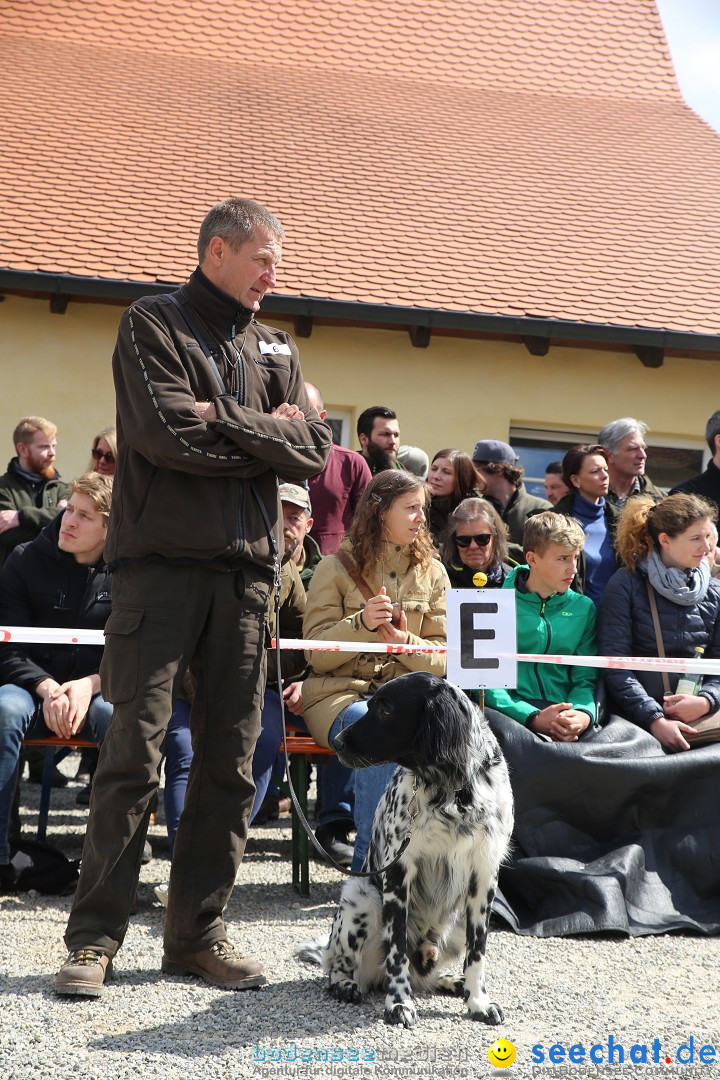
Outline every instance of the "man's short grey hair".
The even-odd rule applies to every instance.
[[[644,422],[631,417],[626,417],[609,422],[598,434],[597,442],[612,454],[616,453],[621,443],[629,436],[639,433],[642,438],[650,428]]]
[[[706,426],[705,437],[713,457],[717,451],[715,444],[715,437],[720,434],[720,411],[715,411],[709,419]]]
[[[284,238],[284,230],[279,220],[266,208],[253,200],[231,197],[217,204],[209,211],[201,225],[197,245],[199,263],[203,262],[211,239],[215,236],[219,236],[228,243],[233,250],[237,250],[241,245],[254,237],[258,229],[265,229],[281,242]]]

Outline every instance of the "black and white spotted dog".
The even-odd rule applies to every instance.
[[[384,987],[386,993],[384,1019],[389,1024],[413,1026],[417,1017],[412,990],[436,990],[464,995],[470,1017],[493,1025],[503,1021],[502,1009],[487,996],[484,968],[488,924],[500,865],[508,849],[513,823],[512,797],[506,764],[496,741],[479,709],[456,687],[432,675],[420,672],[403,675],[382,687],[370,701],[367,716],[344,730],[333,742],[341,761],[352,769],[395,761],[400,764],[376,810],[365,870],[382,867],[397,856],[413,815],[411,840],[398,861],[384,873],[345,881],[327,946],[312,942],[296,950],[299,958],[321,963],[329,976],[329,991],[341,1001],[360,1002],[363,992]],[[453,968],[464,953],[464,974]]]

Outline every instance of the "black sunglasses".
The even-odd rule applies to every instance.
[[[108,452],[104,452],[95,447],[91,452],[93,459],[97,461],[104,459],[111,464],[115,461],[115,457],[113,453],[109,451]]]
[[[477,534],[469,536],[463,535],[455,535],[454,539],[458,547],[463,548],[468,548],[473,540],[474,540],[477,546],[482,547],[487,546],[492,539],[492,534]]]

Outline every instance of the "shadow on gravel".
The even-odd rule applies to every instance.
[[[366,1030],[383,1020],[383,995],[371,995],[358,1006],[338,1003],[326,993],[323,981],[316,980],[293,980],[257,991],[223,992],[207,1008],[187,1013],[178,1022],[150,1025],[132,1032],[116,1033],[89,1040],[88,1049],[126,1055],[133,1052],[174,1054],[192,1059],[226,1053],[229,1048],[250,1052],[254,1045],[282,1046],[320,1038],[327,1046],[337,1045],[338,1033],[350,1044],[361,1045]],[[164,977],[168,985],[183,984],[186,980]]]

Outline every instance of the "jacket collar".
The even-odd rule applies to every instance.
[[[386,541],[381,541],[379,546],[377,559],[371,575],[364,575],[369,582],[371,576],[378,578],[392,571],[401,576],[406,573],[410,565],[410,546],[399,546]],[[348,539],[345,539],[340,548],[352,557],[352,547]]]
[[[19,457],[15,456],[8,464],[7,472],[16,475],[31,487],[38,488],[47,482],[48,478],[38,473],[29,472],[21,467]],[[56,468],[52,479],[58,479],[60,475]]]
[[[235,300],[212,283],[198,266],[189,279],[180,290],[207,325],[223,340],[234,336],[249,326],[253,319],[253,313],[241,305]]]
[[[544,606],[556,607],[564,604],[567,593],[554,593],[544,600],[539,594],[528,591],[527,581],[530,569],[527,565],[519,565],[512,570],[503,584],[503,588],[515,588],[516,592],[523,603],[540,609]]]

